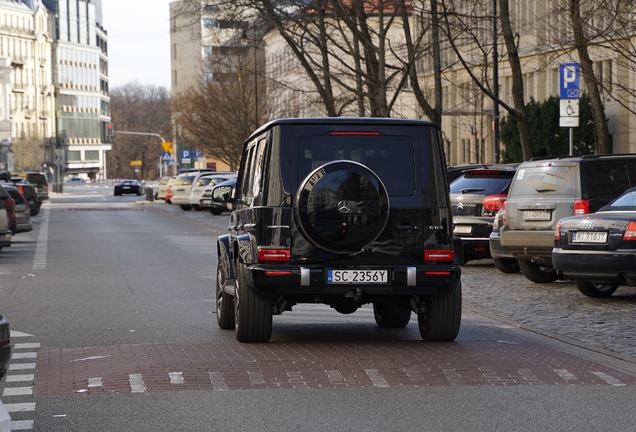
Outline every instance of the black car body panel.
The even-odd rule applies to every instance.
[[[244,282],[258,297],[271,301],[275,310],[289,310],[296,303],[325,303],[344,313],[350,313],[364,303],[395,302],[408,309],[411,302],[450,295],[459,290],[461,271],[453,253],[452,216],[438,130],[432,123],[414,120],[329,118],[325,119],[281,119],[263,126],[247,140],[233,198],[228,235],[219,239],[219,280],[224,292],[236,298]],[[262,258],[262,254],[280,254],[281,259]]]
[[[588,282],[621,285],[636,285],[636,187],[630,189],[609,205],[604,207],[596,213],[560,219],[555,233],[554,248],[552,252],[554,266],[560,278],[583,280]]]
[[[39,196],[36,187],[26,180],[18,177],[14,177],[9,180],[11,185],[17,188],[22,196],[26,199],[29,204],[30,208],[30,212],[31,216],[35,216],[39,214],[42,201]]]
[[[0,380],[5,375],[11,358],[12,351],[12,347],[10,337],[10,325],[7,319],[3,315],[0,310]]]

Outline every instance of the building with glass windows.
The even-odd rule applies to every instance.
[[[42,0],[51,13],[53,26],[53,58],[54,64],[53,79],[56,95],[56,123],[57,127],[56,144],[58,149],[64,150],[61,163],[60,176],[79,175],[98,180],[107,178],[106,152],[112,148],[107,132],[107,126],[110,121],[110,103],[108,85],[108,42],[107,33],[102,24],[102,0]]]

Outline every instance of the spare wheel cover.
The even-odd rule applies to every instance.
[[[325,164],[315,169],[300,184],[295,202],[295,216],[301,232],[308,241],[319,248],[336,253],[347,254],[359,251],[377,239],[385,228],[389,214],[389,199],[385,186],[377,175],[367,167],[357,162],[341,160]]]

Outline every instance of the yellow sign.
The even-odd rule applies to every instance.
[[[142,166],[142,161],[140,160],[131,160],[130,162],[131,166]]]
[[[164,151],[165,152],[170,152],[172,147],[172,142],[162,142],[161,144]]]

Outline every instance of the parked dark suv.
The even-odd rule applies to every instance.
[[[552,262],[552,250],[554,246],[554,232],[558,221],[562,218],[570,216],[596,212],[631,187],[636,185],[636,154],[629,155],[593,155],[536,160],[523,163],[518,168],[507,198],[504,223],[499,232],[501,246],[518,259],[521,270],[529,280],[539,283],[554,282],[558,278]]]
[[[367,118],[327,118],[323,119],[279,119],[261,127],[246,141],[234,195],[228,235],[218,238],[217,318],[220,328],[235,330],[237,340],[245,342],[268,341],[272,330],[272,315],[291,310],[297,303],[326,303],[342,314],[354,313],[363,304],[372,303],[376,322],[380,327],[405,327],[413,311],[417,314],[420,333],[424,340],[452,341],[460,328],[461,302],[460,266],[454,252],[451,209],[439,128],[427,121]],[[224,191],[218,187],[213,198],[223,202]]]

